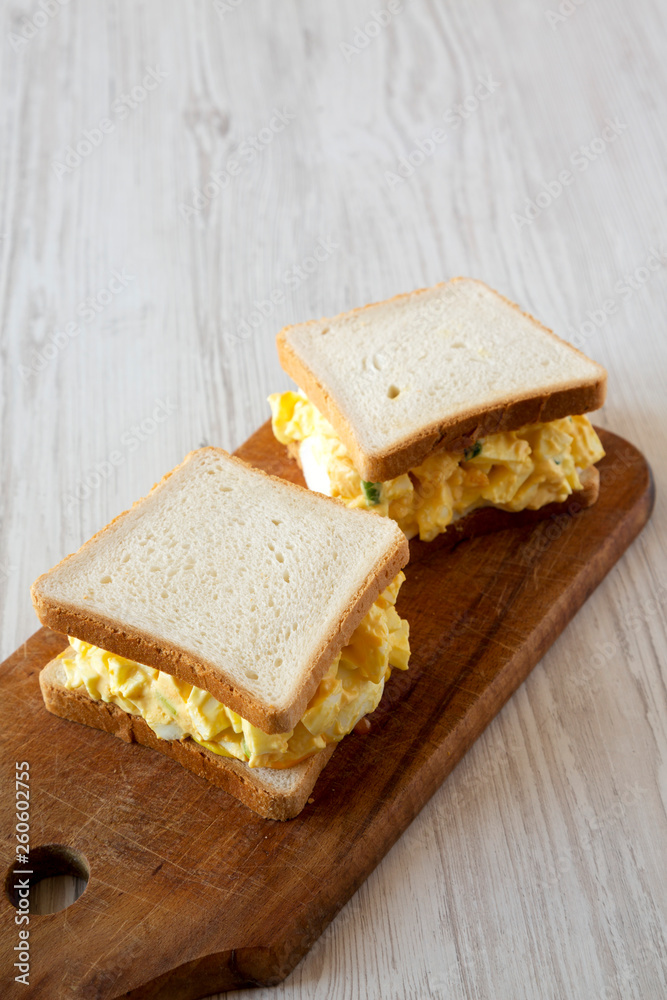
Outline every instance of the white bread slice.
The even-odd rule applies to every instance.
[[[605,402],[606,371],[481,281],[459,278],[327,319],[286,326],[276,337],[281,365],[331,423],[348,450],[363,479],[375,482],[389,480],[420,464],[431,453],[438,450],[462,451],[482,436],[597,409]]]
[[[211,783],[223,788],[261,816],[278,820],[290,819],[302,811],[319,775],[336,747],[334,743],[302,763],[286,769],[251,768],[242,762],[217,755],[188,738],[182,741],[169,741],[158,738],[142,718],[125,713],[118,706],[91,699],[84,690],[68,690],[62,660],[54,659],[41,670],[39,679],[45,706],[54,715],[110,733],[128,742],[136,742],[162,753]]]
[[[215,698],[267,733],[290,731],[303,714],[322,677],[379,595],[410,558],[407,542],[396,524],[261,472],[218,448],[205,448],[191,453],[141,500],[33,584],[33,603],[43,624],[140,663],[159,668],[210,692]]]

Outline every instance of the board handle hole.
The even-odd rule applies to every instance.
[[[15,861],[8,870],[5,879],[5,894],[19,914],[40,915],[56,913],[73,904],[85,891],[90,875],[89,865],[84,855],[75,849],[64,845],[52,844],[31,848],[26,864]],[[22,883],[29,882],[27,887]]]

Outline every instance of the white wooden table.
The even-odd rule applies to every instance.
[[[31,581],[141,495],[190,449],[208,441],[233,450],[268,416],[266,395],[289,384],[274,356],[273,335],[286,323],[332,313],[462,273],[482,278],[576,343],[610,369],[609,401],[596,420],[634,441],[650,458],[659,490],[651,524],[408,831],[282,987],[232,996],[363,1000],[370,998],[652,1000],[666,995],[667,750],[665,504],[662,489],[667,471],[666,206],[667,13],[661,0],[564,0],[361,2],[240,0],[47,2],[47,16],[34,0],[13,0],[2,10],[1,388],[0,600],[2,655],[7,655],[37,626],[28,595]]]

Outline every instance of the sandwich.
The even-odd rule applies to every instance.
[[[261,472],[220,449],[208,447],[192,452],[145,496],[33,584],[32,599],[40,622],[69,637],[69,647],[41,670],[40,683],[46,708],[59,717],[88,725],[157,750],[231,794],[264,817],[285,820],[300,813],[336,744],[377,707],[392,669],[406,670],[409,657],[408,625],[394,608],[409,553],[407,541],[396,525]]]
[[[277,347],[282,366],[298,389],[269,396],[274,435],[300,464],[308,488],[343,500],[348,507],[370,510],[394,519],[408,537],[427,541],[456,528],[457,538],[473,532],[482,508],[514,513],[540,510],[557,511],[556,505],[590,506],[598,497],[599,477],[595,464],[605,455],[602,445],[586,414],[602,406],[606,391],[606,371],[479,280],[461,278],[326,319],[286,327],[278,334]],[[507,527],[508,516],[501,514],[496,525]]]

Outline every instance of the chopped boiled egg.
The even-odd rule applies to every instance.
[[[217,754],[242,760],[252,766],[279,768],[292,766],[348,734],[361,718],[376,709],[392,668],[407,670],[409,656],[408,623],[400,618],[394,606],[405,575],[401,572],[377,599],[321,681],[302,718],[291,732],[268,735],[219,702],[209,693],[160,670],[137,663],[75,638],[70,638],[70,648],[61,655],[68,689],[85,689],[91,698],[116,705],[129,714],[141,716],[159,738],[172,740],[190,738]]]
[[[429,542],[456,520],[479,507],[492,505],[508,511],[534,510],[553,502],[564,502],[571,493],[581,489],[579,473],[599,461],[605,455],[600,441],[587,416],[572,416],[545,423],[526,426],[515,431],[488,435],[463,452],[438,452],[427,457],[420,465],[393,479],[380,483],[365,483],[355,468],[347,450],[329,423],[301,391],[270,395],[274,435],[281,443],[297,445],[307,487],[342,499],[349,507],[363,507],[395,519],[408,538],[418,535]]]

